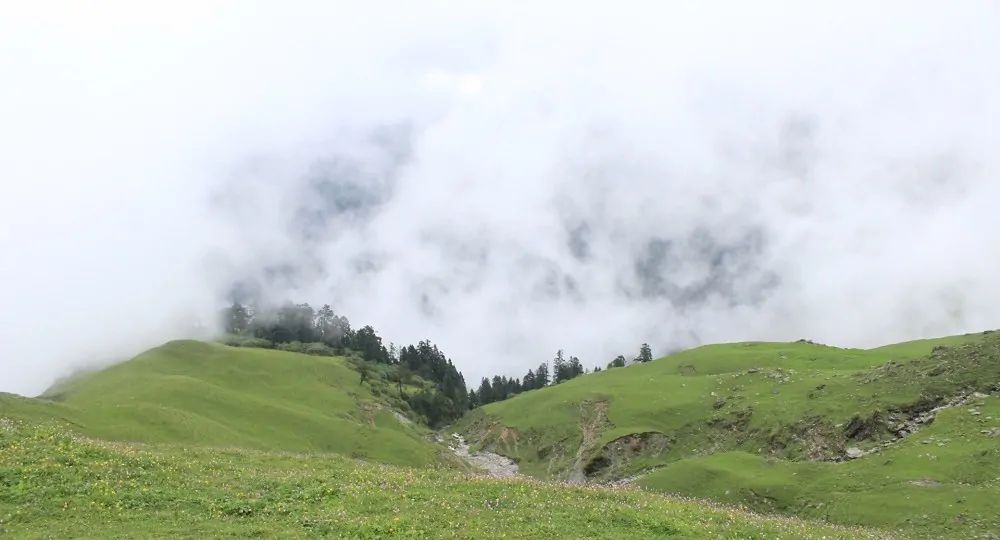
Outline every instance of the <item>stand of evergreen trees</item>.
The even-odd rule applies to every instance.
[[[436,427],[457,419],[470,408],[468,389],[463,375],[437,346],[426,340],[397,349],[394,344],[386,345],[373,327],[367,325],[355,330],[347,318],[336,314],[328,304],[317,310],[307,304],[286,304],[269,310],[235,303],[221,312],[222,323],[232,345],[271,348],[324,356],[340,355],[359,358],[353,365],[359,371],[363,384],[374,371],[364,364],[381,364],[393,367],[401,399],[405,400],[412,410],[424,417],[430,426]],[[412,381],[415,375],[434,384],[433,390],[423,389],[415,393],[405,393],[402,386]]]
[[[566,358],[561,348],[551,362],[543,362],[520,378],[510,378],[500,375],[482,379],[477,389],[468,389],[463,375],[437,347],[427,340],[399,348],[392,344],[386,345],[373,327],[367,325],[355,330],[347,318],[336,314],[328,304],[316,310],[308,304],[287,304],[271,309],[263,309],[235,303],[221,312],[222,322],[227,333],[238,338],[232,345],[273,348],[309,354],[356,356],[364,362],[354,364],[364,382],[372,373],[365,363],[393,366],[400,396],[416,412],[426,418],[428,424],[434,427],[456,420],[467,410],[506,399],[523,392],[561,383],[588,373],[603,371],[600,366],[588,371],[576,356]],[[404,393],[403,386],[415,375],[434,384],[434,391],[423,390],[416,393]],[[645,363],[653,360],[650,346],[644,342],[632,363]],[[629,363],[620,355],[606,365],[606,369],[625,367]]]
[[[520,379],[516,378],[510,379],[505,376],[497,375],[491,378],[486,377],[482,379],[478,388],[469,391],[469,407],[474,408],[507,399],[517,394],[570,380],[578,376],[602,371],[601,366],[596,366],[592,372],[584,368],[576,356],[565,357],[564,352],[561,348],[549,365],[548,361],[542,363],[535,369],[531,369]],[[653,360],[651,349],[647,343],[642,343],[639,354],[632,363],[646,363]],[[607,369],[624,367],[628,364],[622,354],[607,364]]]

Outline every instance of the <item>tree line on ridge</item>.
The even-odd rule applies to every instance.
[[[597,365],[591,370],[584,368],[580,360],[575,356],[565,357],[564,351],[560,348],[551,362],[542,362],[537,368],[531,369],[521,378],[510,378],[500,375],[482,378],[478,388],[469,390],[470,404],[472,408],[504,400],[526,391],[537,389],[561,383],[586,374],[600,372],[604,369]],[[633,363],[645,363],[653,360],[651,348],[646,342],[640,346],[639,355],[634,358]],[[623,355],[620,355],[607,364],[606,369],[625,367],[628,363]]]
[[[316,309],[307,303],[297,304],[289,303],[269,308],[234,303],[220,312],[222,325],[227,335],[226,342],[235,346],[270,348],[321,356],[346,356],[360,374],[362,384],[378,373],[388,374],[397,386],[400,399],[412,410],[423,416],[430,426],[439,426],[457,419],[468,410],[507,399],[524,392],[562,383],[582,375],[603,371],[600,365],[587,370],[576,356],[566,357],[561,348],[550,362],[543,362],[520,378],[509,378],[504,375],[483,378],[477,388],[468,388],[464,376],[441,350],[428,340],[400,347],[391,342],[387,345],[373,327],[368,325],[355,329],[347,318],[334,312],[329,304]],[[650,346],[644,342],[632,363],[644,363],[653,360]],[[417,392],[404,392],[404,385],[412,383],[417,377],[432,384]],[[606,369],[625,367],[628,363],[622,354],[606,364]],[[389,369],[379,371],[371,367],[379,365]]]

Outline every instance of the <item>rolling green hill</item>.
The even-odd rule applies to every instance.
[[[841,463],[771,460],[743,452],[731,452],[680,460],[639,480],[639,484],[657,491],[689,493],[731,503],[752,503],[756,508],[843,523],[863,523],[884,528],[923,531],[924,536],[968,538],[971,530],[980,534],[1000,530],[1000,437],[1000,428],[994,434],[986,426],[1000,424],[988,418],[1000,421],[1000,397],[988,397],[971,403],[980,415],[972,416],[967,408],[950,408],[941,412],[931,425],[874,455]]]
[[[374,373],[365,383],[344,359],[180,340],[155,348],[125,363],[65,381],[37,399],[0,394],[0,535],[22,538],[243,537],[314,538],[570,538],[785,539],[816,538],[865,539],[890,538],[881,532],[755,514],[735,507],[645,494],[638,490],[572,487],[523,479],[502,480],[470,475],[471,468],[431,441],[432,433],[391,410],[388,384]]]
[[[990,393],[1000,389],[1000,334],[986,333],[899,344],[870,350],[842,349],[802,341],[794,343],[738,343],[704,346],[650,362],[588,375],[479,408],[454,427],[477,445],[516,459],[522,472],[538,477],[583,482],[607,482],[637,475],[639,484],[652,489],[749,505],[754,509],[828,518],[841,523],[878,525],[903,530],[913,538],[940,536],[963,538],[1000,529],[1000,485],[1000,437],[1000,413]],[[935,414],[935,407],[962,404]]]
[[[447,449],[432,442],[432,433],[395,412],[384,397],[373,395],[379,386],[360,382],[359,374],[342,358],[322,357],[264,349],[240,348],[194,341],[175,341],[148,351],[127,362],[71,379],[46,393],[47,399],[32,399],[0,394],[0,415],[34,421],[56,418],[65,421],[82,435],[106,440],[275,450],[331,452],[391,464],[417,466],[455,463]]]
[[[888,539],[878,532],[759,515],[725,506],[646,494],[638,491],[558,486],[527,480],[497,480],[440,470],[404,468],[362,463],[334,454],[294,454],[235,449],[181,448],[171,445],[144,445],[83,440],[54,426],[29,426],[0,417],[0,536],[16,538],[331,538],[360,539],[407,538],[521,538],[725,540]]]
[[[898,538],[995,538],[1000,522],[1000,333],[989,332],[859,350],[810,343],[735,343],[704,346],[650,362],[583,376],[473,410],[451,428],[479,446],[514,458],[527,478],[502,480],[470,475],[471,467],[442,445],[400,395],[428,391],[433,385],[414,375],[393,378],[392,366],[369,363],[360,368],[347,359],[192,341],[169,342],[123,363],[64,381],[37,399],[0,394],[0,533],[21,537],[132,537],[139,531],[157,537],[255,536],[364,538],[427,537],[717,538],[889,538],[883,531],[894,531]],[[765,516],[775,513],[835,524]]]

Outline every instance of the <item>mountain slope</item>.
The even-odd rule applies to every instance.
[[[49,400],[0,396],[0,414],[32,420],[55,418],[69,422],[77,431],[92,437],[109,440],[239,447],[275,450],[333,452],[392,464],[422,466],[451,460],[443,448],[432,443],[428,431],[399,419],[387,405],[370,393],[370,387],[361,383],[358,374],[341,358],[321,357],[263,349],[237,348],[195,341],[175,341],[146,352],[129,361],[69,381],[47,393]]]
[[[986,333],[893,345],[869,350],[843,349],[810,343],[736,343],[700,347],[651,362],[580,377],[477,409],[454,427],[469,440],[518,461],[521,471],[539,477],[584,482],[610,481],[656,470],[638,481],[649,488],[748,504],[755,508],[823,516],[849,523],[893,524],[906,528],[908,534],[950,534],[952,530],[990,530],[989,512],[1000,513],[997,485],[988,482],[1000,465],[991,429],[1000,428],[1000,415],[964,413],[972,419],[948,429],[961,442],[936,458],[917,459],[912,448],[937,417],[935,407],[957,403],[980,403],[1000,382],[1000,334]],[[966,482],[979,474],[985,483],[957,488],[982,503],[957,507],[949,489],[923,490],[918,498],[906,499],[915,483],[926,477],[944,483]],[[877,450],[897,458],[870,455],[845,463],[834,463]],[[866,495],[846,499],[835,494],[857,491]],[[848,501],[863,501],[853,510],[844,509]],[[956,414],[947,409],[939,414],[947,419]],[[824,509],[800,505],[800,500]]]
[[[639,480],[639,484],[657,491],[683,493],[730,503],[748,504],[762,510],[830,520],[837,523],[862,524],[890,529],[911,529],[911,537],[974,537],[972,531],[979,534],[1000,530],[1000,398],[992,396],[975,400],[967,407],[954,407],[940,412],[932,424],[873,455],[841,463],[771,460],[743,452],[729,452],[680,460]],[[971,415],[970,408],[981,414]]]

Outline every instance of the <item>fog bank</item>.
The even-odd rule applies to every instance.
[[[396,344],[429,338],[450,355],[471,383],[495,372],[518,376],[563,348],[592,368],[649,341],[655,353],[716,341],[809,339],[844,346],[862,346],[1000,327],[996,201],[1000,199],[1000,75],[992,66],[1000,46],[1000,10],[988,1],[940,2],[701,2],[683,7],[624,1],[602,9],[558,0],[516,7],[507,2],[383,2],[348,8],[321,2],[172,2],[153,7],[109,0],[88,2],[0,3],[0,309],[0,390],[35,395],[71,367],[122,358],[173,337],[206,335],[215,310],[231,300],[235,288],[273,299],[329,303],[357,325],[371,324]]]

